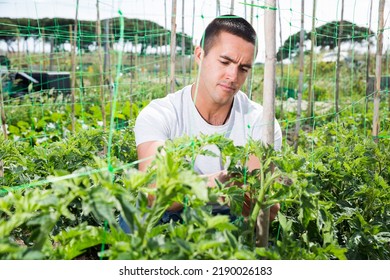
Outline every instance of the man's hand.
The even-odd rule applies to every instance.
[[[276,218],[278,211],[279,213],[280,208],[280,204],[278,203],[274,205],[270,208],[270,221],[272,221]]]
[[[210,174],[205,174],[200,176],[208,179],[207,184],[208,187],[215,187],[216,185],[216,180],[221,181],[219,182],[224,183],[228,181],[229,180],[229,176],[227,172],[227,170],[223,170]]]

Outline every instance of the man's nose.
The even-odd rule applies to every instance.
[[[238,67],[236,65],[232,64],[226,69],[226,77],[229,81],[236,82],[237,82],[238,76]]]

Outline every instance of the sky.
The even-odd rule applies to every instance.
[[[152,20],[164,27],[171,29],[172,0],[99,0],[101,19],[119,16],[119,9],[125,17]],[[75,18],[77,0],[0,0],[0,17],[7,17],[16,18],[20,17],[35,18],[54,17]],[[199,42],[205,27],[217,15],[215,0],[184,0],[184,32],[191,36],[193,34],[195,42]],[[300,31],[300,20],[301,0],[280,0],[280,24],[277,12],[277,47],[281,45],[279,34],[281,25],[283,43],[290,35]],[[344,19],[365,27],[369,27],[370,0],[344,0]],[[342,0],[317,0],[316,17],[316,26],[322,25],[329,21],[340,20]],[[259,36],[259,53],[256,61],[262,61],[264,56],[264,8],[254,7],[254,14],[253,25]],[[96,20],[97,16],[96,7],[96,0],[79,0],[78,18],[85,20]],[[252,0],[234,0],[234,14],[245,17],[249,20],[250,12],[250,4]],[[390,41],[389,19],[390,11],[390,1],[388,0],[385,6],[385,28],[384,37],[385,45],[384,50],[389,49]],[[305,30],[309,31],[312,25],[313,5],[313,0],[305,0]],[[379,0],[373,0],[372,18],[371,29],[377,33]],[[177,15],[176,22],[178,31],[182,32],[182,0],[177,0]],[[221,14],[230,14],[231,0],[220,0],[221,6]],[[265,6],[264,0],[253,0],[255,6]],[[193,6],[195,2],[195,13]]]

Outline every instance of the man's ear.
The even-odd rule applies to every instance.
[[[196,46],[195,50],[194,51],[195,60],[197,63],[198,64],[200,63],[204,56],[204,51],[202,47],[200,46]]]

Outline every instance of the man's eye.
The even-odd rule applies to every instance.
[[[230,63],[227,61],[219,61],[224,65],[228,65]]]
[[[241,68],[241,71],[246,73],[247,72],[250,70],[247,68]]]

